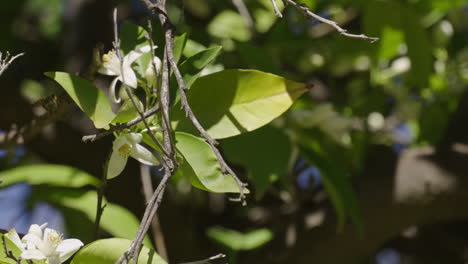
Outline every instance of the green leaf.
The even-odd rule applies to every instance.
[[[234,178],[230,175],[224,175],[217,159],[211,147],[202,139],[186,133],[180,132],[176,132],[175,135],[177,149],[186,160],[179,166],[179,172],[186,176],[193,186],[203,190],[219,193],[239,193],[239,188]],[[244,193],[248,193],[247,189]]]
[[[366,7],[364,14],[364,25],[366,34],[379,37],[383,36],[388,37],[388,31],[383,31],[390,27],[394,31],[400,31],[404,33],[404,39],[408,49],[407,54],[411,61],[411,67],[410,72],[407,76],[409,84],[419,87],[426,87],[432,70],[432,55],[431,45],[427,31],[422,24],[422,15],[415,10],[395,1],[371,1]],[[379,42],[375,47],[392,44],[387,41]],[[396,43],[398,36],[392,36],[392,42]],[[388,19],[380,19],[385,16]],[[382,47],[381,50],[387,49]]]
[[[282,178],[286,177],[292,152],[292,146],[288,137],[280,130],[270,126],[266,126],[256,130],[239,136],[226,139],[221,142],[224,155],[231,162],[242,166],[247,169],[249,179],[255,188],[255,198],[260,199],[271,184]]]
[[[186,57],[190,57],[201,51],[206,49],[207,48],[203,45],[197,42],[190,39],[188,39],[186,43],[186,45],[183,51],[183,55]]]
[[[113,112],[106,96],[89,81],[79,77],[63,72],[48,72],[44,74],[53,79],[61,85],[72,99],[78,106],[93,122],[96,128],[104,128],[110,123],[115,116]]]
[[[223,48],[220,46],[215,46],[210,48],[209,48],[199,52],[184,61],[179,67],[180,71],[183,75],[184,81],[188,88],[193,84],[200,74],[203,69],[210,63],[214,60],[221,50]]]
[[[226,70],[201,77],[195,82],[187,93],[188,101],[196,117],[213,138],[226,138],[257,129],[265,125],[286,111],[298,97],[306,91],[306,86],[301,83],[293,82],[279,76],[254,70]],[[173,125],[176,130],[188,132],[197,133],[195,129],[178,102],[173,108],[171,115],[174,121]]]
[[[138,112],[133,105],[132,101],[129,99],[124,101],[124,102],[120,107],[117,114],[111,123],[113,124],[118,123],[124,123],[129,121],[139,116]],[[139,109],[142,110],[144,109],[143,103],[135,96],[134,98],[135,100],[134,101],[139,105]]]
[[[98,240],[82,248],[74,257],[71,264],[111,264],[115,263],[130,246],[133,241],[125,239],[117,238],[111,238],[109,239],[104,239]],[[144,246],[140,252],[139,257],[138,264],[166,264],[167,262],[162,259],[156,252]]]
[[[187,43],[188,35],[187,33],[182,33],[184,34],[175,37],[174,40],[174,46],[173,50],[174,56],[175,61],[178,62],[180,59],[183,53],[186,43]]]
[[[261,229],[254,230],[246,233],[241,233],[237,231],[221,227],[210,227],[207,232],[207,236],[224,246],[230,249],[237,251],[246,250],[244,251],[251,250],[261,247],[273,239],[273,234],[270,230],[265,228]]]
[[[309,148],[305,146],[300,146],[301,153],[304,154],[306,159],[314,163],[318,167],[321,172],[323,184],[329,195],[338,217],[338,230],[343,230],[347,217],[349,216],[360,232],[364,233],[364,225],[357,198],[349,179],[345,173]]]
[[[33,185],[45,184],[55,186],[77,188],[89,185],[98,186],[100,182],[98,179],[87,173],[72,167],[61,165],[41,164],[39,165],[28,165],[15,168],[0,172],[0,178],[3,182],[1,187],[5,187],[20,182],[26,182]]]
[[[119,35],[121,43],[120,45],[122,50],[124,54],[128,54],[131,51],[144,46],[150,45],[146,37],[147,31],[142,27],[130,22],[125,20],[120,27],[120,33]]]
[[[0,264],[16,264],[16,262],[11,259],[6,257],[4,249],[4,245],[2,237],[5,237],[6,247],[9,251],[10,249],[12,253],[17,259],[21,254],[21,249],[16,246],[5,234],[0,234]]]
[[[220,13],[214,18],[208,26],[208,33],[214,37],[232,39],[240,41],[246,41],[250,39],[251,33],[249,29],[242,16],[234,11],[228,10]]]
[[[97,195],[95,191],[87,191],[63,189],[54,189],[47,191],[42,191],[36,195],[38,198],[50,202],[59,206],[75,210],[84,213],[90,221],[95,222],[97,199]],[[135,236],[139,226],[139,221],[130,211],[116,204],[103,201],[106,206],[101,219],[101,228],[114,236],[133,239]],[[146,236],[144,244],[151,245],[150,241]]]

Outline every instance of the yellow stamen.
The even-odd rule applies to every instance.
[[[114,50],[110,50],[108,53],[103,55],[102,58],[103,64],[105,65],[109,64],[113,57],[114,55],[115,57],[115,52]]]
[[[118,150],[119,154],[124,158],[128,158],[130,156],[132,148],[131,147],[129,144],[125,144],[121,146]]]

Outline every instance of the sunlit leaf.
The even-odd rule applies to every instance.
[[[83,171],[72,167],[61,165],[41,164],[39,165],[28,165],[15,168],[0,172],[0,178],[3,182],[2,187],[14,184],[20,182],[26,182],[33,185],[44,184],[55,186],[69,187],[74,188],[82,187],[88,185],[98,186],[100,181],[95,177]]]
[[[110,123],[115,116],[112,110],[108,100],[104,93],[97,88],[90,82],[80,77],[63,72],[48,72],[44,74],[53,79],[59,83],[78,106],[93,122],[96,128],[104,128]]]
[[[226,138],[256,129],[268,123],[286,111],[298,97],[306,91],[306,85],[294,82],[275,75],[254,70],[225,70],[216,73],[201,77],[194,83],[187,94],[189,103],[195,115],[211,136],[215,138]],[[197,133],[192,124],[181,108],[180,102],[173,107],[172,114],[176,130]]]
[[[234,178],[230,175],[224,175],[213,151],[211,147],[202,139],[186,133],[180,132],[176,132],[175,135],[177,150],[181,153],[185,160],[180,166],[179,169],[189,180],[193,186],[203,190],[219,193],[235,193],[239,192],[239,188]],[[249,191],[245,190],[246,194]]]
[[[98,240],[84,247],[73,257],[72,264],[110,264],[115,263],[130,246],[133,241],[125,239],[117,238],[111,238],[109,239],[104,239]],[[162,259],[155,251],[150,249],[146,247],[143,247],[139,255],[138,264],[166,264],[167,262]]]
[[[187,42],[188,36],[188,34],[186,33],[182,33],[184,34],[175,37],[174,40],[174,46],[173,50],[174,56],[175,61],[178,62],[180,59],[182,55]]]

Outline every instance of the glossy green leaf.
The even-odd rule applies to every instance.
[[[95,177],[81,170],[72,167],[61,165],[41,164],[39,165],[28,165],[15,168],[0,172],[0,178],[3,182],[1,187],[3,187],[20,182],[26,182],[33,185],[45,184],[55,186],[77,188],[89,185],[98,186],[100,181]]]
[[[186,33],[182,33],[184,34],[175,37],[174,40],[174,45],[173,52],[175,61],[178,62],[180,59],[182,55],[187,42],[188,36],[188,34]]]
[[[125,239],[117,238],[111,238],[109,239],[104,239],[98,240],[82,248],[73,258],[71,264],[111,264],[115,263],[130,246],[133,241]],[[146,247],[143,247],[139,255],[138,264],[166,264],[167,262],[162,259],[155,251],[150,249]]]
[[[184,81],[187,87],[192,87],[191,86],[199,76],[202,70],[210,63],[214,60],[221,50],[223,48],[220,46],[216,46],[209,48],[199,52],[187,59],[181,64],[179,68],[183,76]]]
[[[197,42],[190,39],[188,39],[186,43],[186,45],[183,51],[183,55],[187,58],[192,56],[199,52],[200,52],[206,49],[207,48],[203,45]]]
[[[80,212],[87,216],[90,221],[94,222],[95,220],[97,201],[97,195],[95,191],[68,190],[69,189],[53,189],[52,191],[42,192],[37,195],[39,198],[59,206],[75,210]],[[101,228],[114,236],[124,238],[133,239],[135,236],[139,226],[139,221],[130,211],[118,205],[104,201],[105,207],[101,220]],[[145,238],[145,244],[152,245],[148,238]]]
[[[188,178],[192,185],[200,189],[212,192],[221,193],[239,193],[239,188],[236,182],[232,176],[223,174],[220,165],[211,147],[202,139],[186,133],[180,132],[176,132],[175,135],[177,149],[184,158],[184,162],[180,165],[179,169],[182,174]],[[248,190],[244,191],[248,194]]]
[[[249,181],[252,183],[255,189],[255,198],[260,199],[271,184],[277,181],[282,177],[286,178],[292,151],[292,146],[288,137],[281,131],[271,126],[266,126],[257,130],[235,137],[223,140],[221,144],[224,154],[228,161],[237,165],[240,165],[247,169]]]
[[[306,159],[314,163],[320,170],[322,177],[322,181],[326,190],[330,197],[338,217],[338,230],[342,230],[346,222],[346,218],[349,216],[360,232],[364,232],[364,225],[357,198],[349,179],[346,174],[327,160],[323,158],[311,149],[305,146],[300,146],[301,153],[303,154]]]
[[[44,74],[53,79],[61,85],[72,99],[78,106],[93,122],[96,128],[104,128],[112,121],[115,116],[112,110],[108,100],[104,93],[97,88],[89,81],[80,77],[63,72],[48,72]]]
[[[210,227],[207,232],[207,236],[224,246],[228,248],[236,251],[247,250],[252,250],[260,247],[264,245],[273,239],[273,234],[270,230],[265,228],[261,229],[254,230],[246,233],[242,233],[237,231],[221,227]]]
[[[213,138],[226,138],[256,129],[268,123],[286,111],[298,97],[306,91],[306,86],[301,83],[294,82],[275,75],[254,70],[226,70],[201,77],[194,84],[187,94],[189,103],[196,117]],[[174,122],[173,124],[176,130],[198,133],[181,108],[179,102],[173,108],[172,115]]]

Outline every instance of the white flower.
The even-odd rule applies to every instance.
[[[60,264],[64,262],[74,254],[83,244],[79,239],[63,239],[63,235],[55,230],[47,228],[43,231],[43,230],[47,224],[40,225],[33,224],[26,235],[20,240],[18,235],[14,229],[10,230],[6,235],[16,246],[22,250],[21,259],[37,261],[46,261],[47,264]]]
[[[120,98],[117,98],[115,92],[117,81],[121,81],[126,85],[133,88],[137,88],[138,84],[136,75],[131,66],[137,59],[146,53],[151,52],[151,46],[147,45],[131,51],[123,58],[122,66],[114,49],[110,51],[101,58],[103,62],[101,66],[98,70],[99,73],[106,75],[112,76],[116,76],[111,83],[110,89],[110,93],[112,98],[116,103],[120,103]],[[156,46],[152,47],[156,49]]]
[[[119,136],[115,139],[113,143],[113,149],[108,166],[107,173],[107,179],[113,178],[119,175],[123,170],[126,164],[128,157],[130,156],[144,164],[151,165],[158,165],[159,163],[158,159],[148,150],[138,143],[140,143],[142,139],[142,135],[138,133],[130,133]]]

